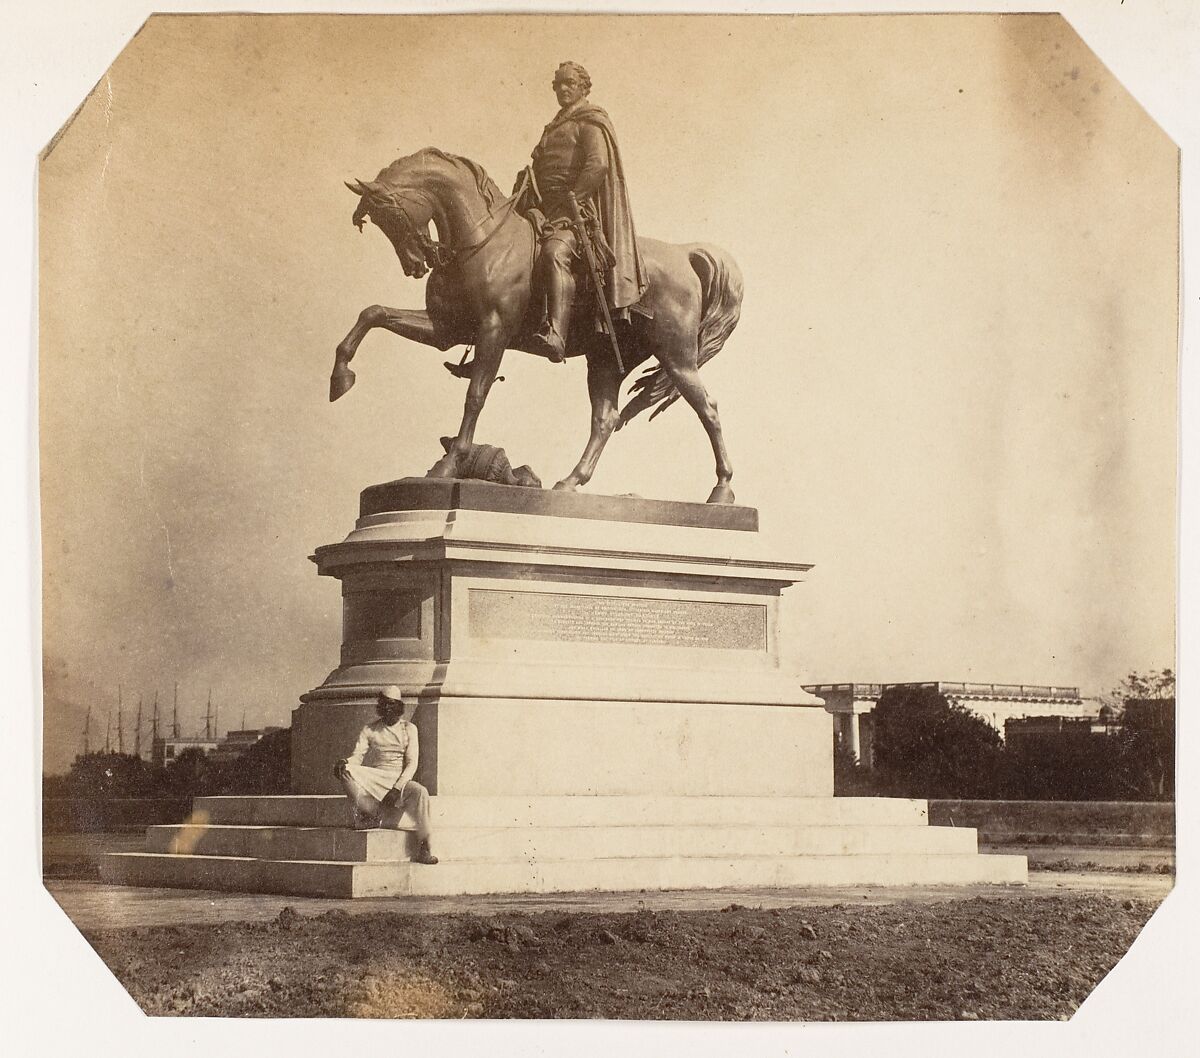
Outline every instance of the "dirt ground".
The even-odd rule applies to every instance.
[[[90,930],[84,935],[148,1014],[269,1017],[586,1018],[713,1020],[940,1020],[1068,1018],[1128,948],[1158,903],[1086,893],[1031,897],[1014,892],[944,902],[754,908],[732,903],[723,910],[644,910],[621,913],[586,913],[558,910],[493,915],[326,911],[306,915],[286,906],[273,920]]]

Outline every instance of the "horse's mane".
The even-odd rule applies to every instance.
[[[382,182],[391,183],[401,174],[395,170],[405,170],[431,156],[445,162],[465,168],[472,176],[479,192],[490,209],[501,203],[505,199],[500,189],[487,173],[481,165],[467,158],[446,152],[434,147],[426,147],[394,162],[381,173],[379,178]]]

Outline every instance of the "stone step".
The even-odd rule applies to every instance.
[[[446,860],[577,860],[606,857],[855,855],[900,853],[969,854],[978,849],[974,829],[914,825],[874,826],[672,826],[476,827],[439,827],[436,834],[436,852]],[[151,852],[284,860],[395,861],[409,858],[416,850],[415,837],[405,831],[379,830],[361,832],[340,828],[183,824],[153,826],[147,829],[146,851]]]
[[[919,825],[927,822],[927,801],[889,798],[681,796],[573,796],[531,797],[436,796],[431,799],[434,825],[438,829],[454,826],[479,827],[533,826],[543,827],[661,825],[745,825],[758,826]],[[196,797],[190,822],[213,824],[319,827],[349,827],[350,813],[346,798],[336,795]]]
[[[449,861],[430,867],[404,862],[287,861],[218,856],[176,855],[146,852],[109,854],[101,860],[101,876],[105,882],[148,887],[175,887],[271,893],[300,896],[350,897],[475,894],[509,892],[627,891],[681,888],[1007,884],[1023,884],[1028,880],[1025,857],[1015,856],[901,854],[762,857],[617,857],[582,860],[509,861],[505,862]]]

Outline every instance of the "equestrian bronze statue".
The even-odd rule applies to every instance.
[[[347,184],[360,198],[352,219],[360,231],[368,219],[387,235],[407,276],[427,277],[425,310],[368,306],[337,349],[330,384],[330,400],[344,396],[356,379],[348,366],[364,336],[376,326],[440,350],[473,344],[474,359],[447,369],[469,381],[460,430],[428,476],[460,477],[472,449],[477,419],[508,348],[556,360],[585,356],[592,413],[590,436],[577,466],[554,488],[572,491],[589,481],[611,433],[652,407],[651,419],[682,396],[697,413],[713,445],[717,480],[707,502],[733,503],[732,473],[716,408],[697,372],[720,350],[739,320],[743,282],[737,265],[725,251],[705,244],[675,245],[635,236],[613,129],[605,113],[586,99],[590,82],[581,67],[563,63],[553,84],[561,106],[508,199],[477,163],[430,147],[393,162],[372,181]],[[652,357],[658,364],[633,382],[626,404],[618,410],[621,382]]]

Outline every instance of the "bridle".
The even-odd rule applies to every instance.
[[[409,209],[422,205],[428,206],[431,218],[435,210],[435,200],[430,193],[419,189],[389,190],[384,196],[372,191],[370,197],[377,200],[397,214],[405,236],[415,242],[422,252],[427,266],[436,269],[460,265],[480,251],[499,231],[506,214],[512,212],[530,185],[531,174],[527,168],[513,195],[496,207],[489,207],[488,212],[467,231],[466,238],[470,238],[488,219],[496,219],[497,223],[487,235],[471,245],[455,246],[430,238],[425,226],[419,226],[410,218]],[[362,231],[362,218],[356,216],[355,225]]]

